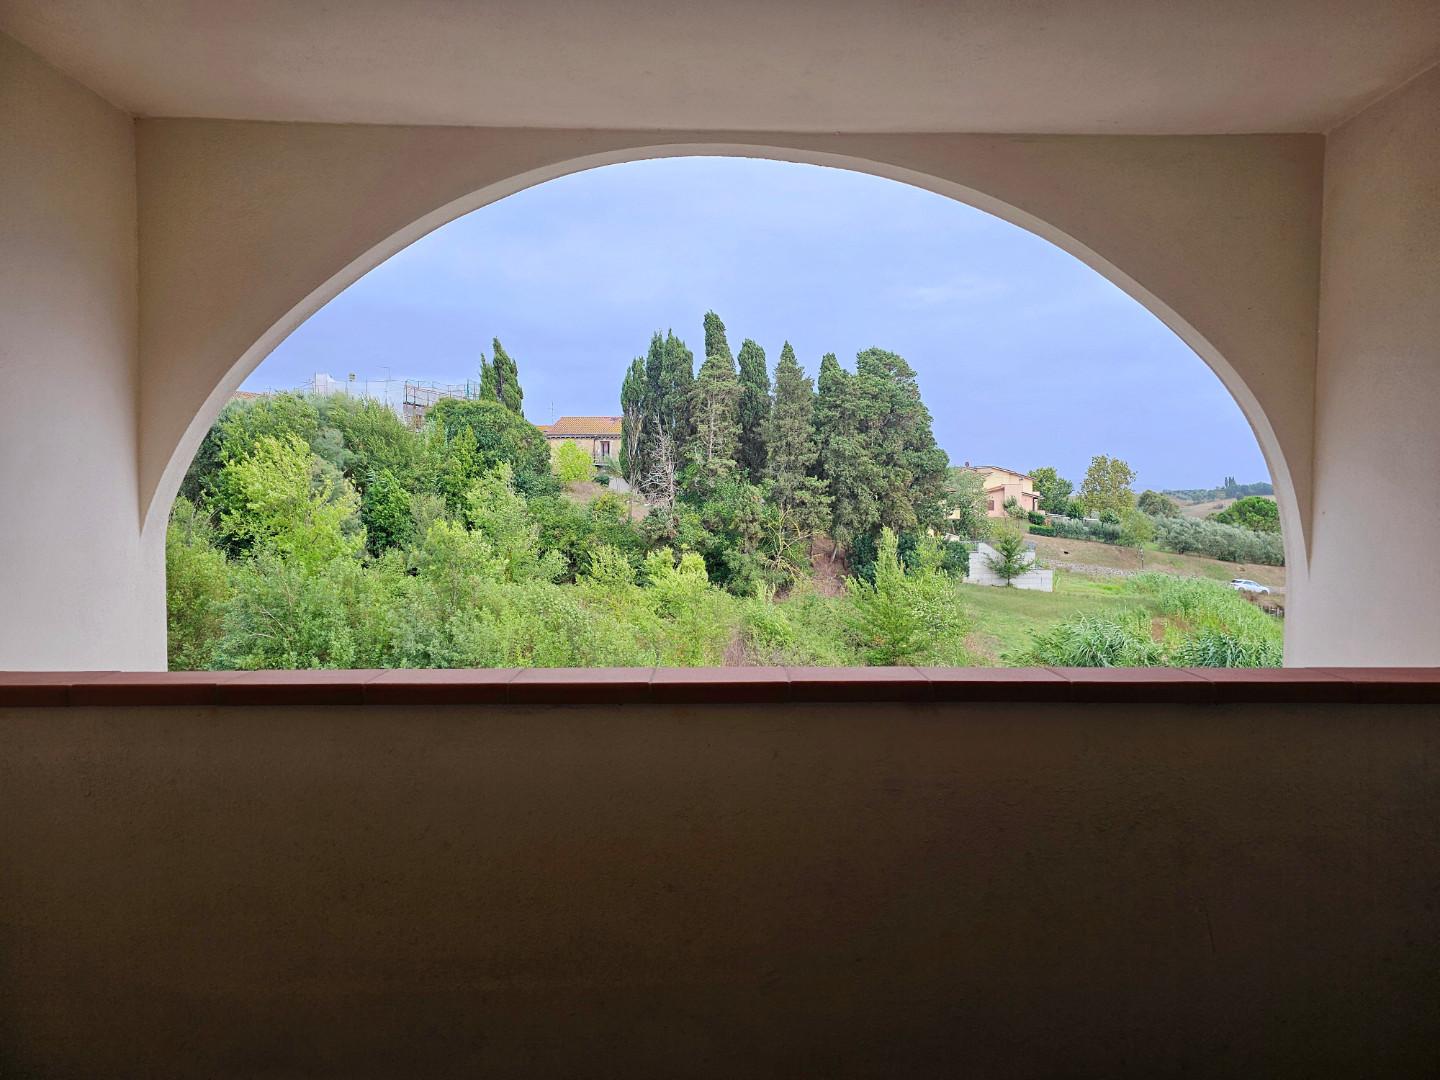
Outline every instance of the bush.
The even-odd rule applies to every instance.
[[[1123,530],[1118,523],[1107,523],[1096,520],[1070,517],[1052,516],[1050,520],[1053,535],[1064,538],[1095,541],[1100,543],[1117,544],[1121,541]]]
[[[1056,535],[1056,530],[1052,525],[1044,524],[1034,524],[1029,527],[1029,533],[1032,535],[1052,537]]]
[[[1042,525],[1046,523],[1046,515],[1038,511],[1030,511],[1027,515],[1028,522],[1032,525]]]
[[[591,479],[595,470],[589,455],[575,442],[567,440],[559,442],[553,455],[552,465],[554,473],[562,483],[582,482]]]
[[[1045,632],[1035,635],[1031,647],[1024,652],[1007,658],[1015,666],[1129,667],[1155,666],[1163,662],[1163,648],[1151,637],[1149,616],[1140,609],[1109,616],[1077,615],[1058,623]]]
[[[1209,520],[1265,533],[1279,533],[1281,529],[1278,512],[1278,505],[1275,500],[1258,496],[1247,496],[1236,501],[1224,510],[1210,516]]]
[[[1157,521],[1157,541],[1161,547],[1182,554],[1192,553],[1224,561],[1284,566],[1283,542],[1279,533],[1263,533],[1210,521],[1203,521],[1185,518],[1162,518]]]

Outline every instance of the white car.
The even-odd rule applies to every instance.
[[[1272,591],[1269,588],[1249,579],[1242,579],[1239,578],[1231,580],[1230,587],[1238,591],[1251,593],[1264,594],[1268,594]]]

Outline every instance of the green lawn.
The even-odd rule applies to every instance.
[[[960,597],[976,622],[966,643],[982,665],[999,665],[1003,654],[1023,649],[1029,644],[1031,631],[1040,631],[1073,614],[1085,612],[1108,612],[1145,605],[1142,599],[1126,589],[1123,580],[1090,578],[1059,570],[1055,574],[1055,591],[1050,593],[980,585],[957,585]]]

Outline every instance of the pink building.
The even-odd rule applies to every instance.
[[[976,473],[982,477],[987,501],[987,517],[1002,517],[1006,514],[1005,503],[1013,497],[1024,512],[1039,509],[1039,497],[1035,490],[1033,481],[1028,475],[1000,467],[987,465],[972,466],[967,462],[963,467],[964,471]]]

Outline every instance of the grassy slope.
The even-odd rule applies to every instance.
[[[967,638],[967,646],[979,663],[989,666],[1000,663],[1003,654],[1020,650],[1029,645],[1031,632],[1043,630],[1071,615],[1083,612],[1103,613],[1144,605],[1139,598],[1126,591],[1122,579],[1097,579],[1058,570],[1055,575],[1055,592],[1047,593],[978,585],[958,585],[962,601],[975,619],[976,628]]]
[[[1273,588],[1285,586],[1285,567],[1230,563],[1196,556],[1149,550],[1145,551],[1143,568],[1134,549],[1094,542],[1031,535],[1029,539],[1035,542],[1037,553],[1043,563],[1056,561],[1117,568],[1132,571],[1153,570],[1228,582],[1235,577],[1246,577]]]

